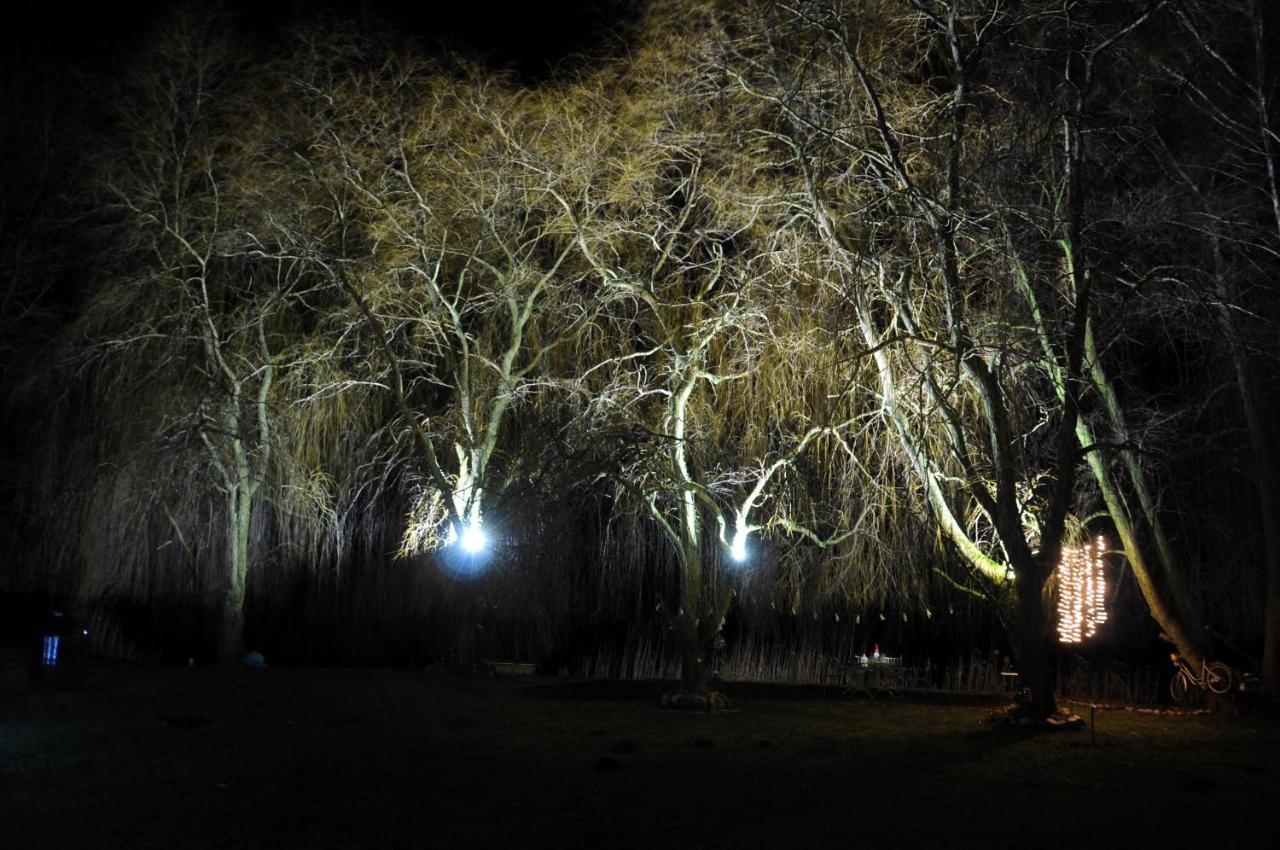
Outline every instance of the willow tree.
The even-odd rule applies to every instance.
[[[547,441],[534,446],[532,433],[549,434],[543,409],[555,407],[561,375],[590,365],[591,352],[578,345],[595,308],[581,285],[585,267],[555,196],[586,156],[552,128],[575,127],[571,103],[551,92],[524,91],[466,65],[425,66],[404,59],[373,72],[347,71],[322,84],[299,81],[308,106],[306,154],[300,167],[314,215],[274,220],[281,250],[308,263],[347,299],[326,318],[320,338],[329,340],[330,371],[317,370],[318,394],[333,395],[371,386],[385,389],[395,408],[393,462],[402,465],[413,494],[400,555],[430,554],[455,577],[479,573],[491,546],[501,552],[504,523],[530,509],[504,501],[529,490],[553,453]],[[297,174],[297,165],[286,158],[280,167]]]
[[[1082,276],[1109,282],[1112,293],[1161,280],[1153,301],[1162,303],[1160,321],[1189,312],[1197,324],[1200,305],[1210,303],[1227,344],[1257,466],[1265,552],[1274,549],[1273,456],[1265,429],[1260,429],[1259,393],[1238,324],[1248,314],[1228,266],[1228,243],[1248,251],[1269,237],[1244,222],[1262,208],[1275,209],[1266,175],[1268,120],[1259,88],[1234,69],[1207,40],[1182,3],[1159,3],[1122,8],[1123,17],[1080,15],[1058,18],[1049,32],[1061,58],[1060,112],[1052,120],[1060,127],[1061,165],[1049,182],[1052,208],[1035,215],[1024,203],[1024,216],[1055,242],[1070,270],[1072,288]],[[1110,341],[1132,333],[1114,297],[1087,315],[1084,338],[1086,372],[1082,375],[1085,397],[1094,412],[1076,422],[1077,440],[1151,615],[1195,669],[1202,667],[1213,643],[1201,625],[1206,602],[1182,543],[1166,526],[1169,503],[1158,496],[1159,469],[1142,447],[1156,442],[1144,434],[1132,400],[1126,401],[1107,353]],[[1154,127],[1157,113],[1170,103],[1153,100],[1148,86],[1132,84],[1154,72],[1183,86],[1177,104],[1201,108],[1230,139],[1234,162],[1225,168],[1216,147],[1211,173],[1221,178],[1252,166],[1250,212],[1236,219],[1222,210],[1239,202],[1213,199],[1157,135],[1154,144],[1136,143],[1117,129],[1135,121]],[[1103,181],[1134,180],[1152,149],[1168,183],[1156,200],[1144,203],[1098,191]],[[1015,280],[1026,296],[1051,378],[1062,381],[1055,368],[1061,357],[1045,330],[1051,319],[1020,264],[1015,264]],[[1132,44],[1157,26],[1190,35],[1191,62],[1177,48],[1152,55]],[[1166,238],[1142,231],[1153,218],[1163,227],[1177,219],[1196,234],[1192,243],[1161,244]],[[1255,71],[1266,66],[1259,42],[1260,20],[1245,12],[1243,42]],[[1212,70],[1207,81],[1187,78],[1196,53],[1206,53]],[[1207,262],[1182,259],[1203,234],[1209,243]],[[1107,255],[1130,255],[1121,263],[1099,261]],[[1204,86],[1222,85],[1219,96],[1207,96]],[[1151,246],[1148,252],[1129,251],[1134,242]],[[1200,281],[1196,264],[1213,270]],[[1203,339],[1203,324],[1188,333]]]
[[[618,488],[618,502],[633,511],[652,522],[676,558],[678,598],[668,617],[680,651],[683,692],[692,696],[706,692],[708,664],[745,572],[770,553],[759,541],[770,534],[792,533],[821,548],[834,547],[852,534],[841,518],[813,504],[823,496],[794,477],[794,466],[815,441],[840,438],[853,422],[834,420],[849,408],[824,399],[813,407],[815,384],[805,372],[821,357],[812,338],[811,314],[793,298],[789,280],[761,281],[759,270],[720,258],[696,270],[686,265],[676,273],[652,255],[645,262],[602,265],[610,282],[613,320],[633,333],[635,348],[602,362],[597,374],[583,379],[582,385],[592,396],[586,421],[628,426],[649,435],[643,451],[608,475]],[[815,514],[825,522],[824,537],[809,527]],[[667,233],[663,239],[679,240],[680,233]],[[682,248],[671,253],[690,259]],[[697,195],[692,180],[685,188]]]
[[[758,110],[753,134],[788,181],[787,212],[821,250],[805,265],[848,298],[850,317],[876,367],[882,408],[935,522],[972,571],[966,580],[1005,609],[1019,669],[1032,694],[1032,710],[1044,716],[1056,710],[1047,651],[1047,590],[1068,530],[1080,454],[1075,442],[1089,283],[1068,265],[1036,263],[1046,293],[1072,292],[1055,304],[1056,382],[1036,370],[1035,341],[1018,333],[1029,324],[1028,307],[1009,282],[1014,273],[991,228],[1003,213],[986,153],[1001,132],[1002,96],[985,81],[994,41],[1007,37],[1024,19],[1008,10],[955,3],[779,2],[758,4],[732,22],[739,34],[724,62],[728,85]]]
[[[50,472],[49,517],[75,516],[80,534],[48,534],[52,560],[74,578],[83,601],[107,616],[112,603],[177,598],[184,607],[203,600],[216,612],[216,653],[226,659],[244,651],[246,593],[266,556],[278,562],[329,535],[333,527],[305,473],[281,450],[277,424],[291,412],[278,390],[298,331],[304,268],[300,263],[262,255],[250,230],[258,211],[247,186],[253,183],[255,124],[270,106],[248,85],[247,60],[217,15],[180,13],[158,27],[146,51],[109,92],[109,121],[92,154],[96,182],[78,200],[90,211],[92,266],[76,319],[58,341],[66,362],[58,363],[62,416],[49,435],[50,456],[66,459]]]
[[[252,564],[251,531],[272,457],[272,418],[269,410],[278,352],[268,328],[296,279],[293,268],[280,264],[259,267],[246,260],[236,218],[240,213],[231,185],[245,161],[235,142],[237,118],[246,104],[237,94],[241,58],[215,18],[181,14],[159,31],[145,62],[134,69],[112,99],[117,131],[100,155],[106,210],[114,216],[109,262],[115,272],[91,297],[83,318],[100,363],[100,380],[115,397],[116,410],[133,394],[157,395],[158,406],[139,408],[158,416],[142,426],[163,443],[198,446],[204,463],[189,458],[221,495],[215,526],[222,529],[221,566],[212,580],[219,613],[218,655],[227,658],[242,651],[246,586]],[[190,550],[182,539],[200,532],[165,506],[181,548]]]
[[[757,106],[756,138],[792,184],[791,205],[827,253],[814,273],[847,290],[853,318],[877,364],[885,411],[936,521],[972,568],[980,588],[1008,607],[1015,650],[1040,712],[1053,710],[1044,643],[1049,584],[1062,544],[1074,534],[1077,466],[1087,460],[1152,613],[1188,657],[1199,659],[1202,644],[1186,582],[1161,523],[1162,506],[1151,496],[1150,475],[1128,439],[1125,412],[1103,362],[1094,327],[1098,287],[1118,290],[1130,270],[1113,262],[1116,251],[1098,222],[1133,213],[1098,190],[1127,142],[1109,126],[1106,102],[1126,102],[1138,52],[1128,50],[1163,4],[1069,12],[1051,4],[1007,8],[959,3],[759,3],[753,13],[730,18],[737,39],[723,61],[730,88]],[[1024,44],[1035,44],[1046,61],[1025,62]],[[1138,537],[1130,504],[1149,533]],[[1114,329],[1124,315],[1112,313],[1107,325]]]
[[[632,62],[577,86],[595,128],[573,181],[551,190],[590,274],[594,300],[600,305],[583,338],[595,353],[566,386],[583,398],[578,440],[603,427],[643,435],[642,448],[615,464],[601,480],[616,488],[614,522],[653,528],[674,558],[678,599],[667,609],[681,660],[683,704],[705,705],[709,660],[745,574],[771,555],[761,538],[785,533],[811,547],[833,549],[833,559],[852,557],[842,543],[868,531],[867,512],[850,517],[840,511],[846,501],[796,474],[797,464],[817,448],[832,465],[827,483],[850,465],[849,435],[858,422],[852,394],[843,391],[820,291],[771,269],[765,257],[776,247],[742,181],[754,170],[692,94],[705,79],[697,49],[680,26],[650,34]]]

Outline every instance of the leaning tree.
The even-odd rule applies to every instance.
[[[1106,43],[1080,54],[1068,45],[1067,87],[1076,89],[1076,107],[1062,109],[1060,153],[1053,153],[1047,128],[1020,126],[1019,91],[1000,86],[997,73],[1016,40],[1038,32],[1047,10],[950,3],[761,3],[731,20],[734,38],[724,60],[726,84],[757,110],[753,128],[790,182],[791,226],[803,228],[823,253],[811,265],[814,275],[847,294],[850,318],[876,365],[883,411],[937,524],[972,570],[975,587],[1005,608],[1019,666],[1039,714],[1055,710],[1046,646],[1048,584],[1069,535],[1081,450],[1076,441],[1092,284],[1079,231],[1084,202],[1079,185],[1082,86],[1076,78]],[[1047,215],[1030,216],[1041,229],[1028,233],[1026,208],[1005,193],[1006,157],[1056,189]],[[1020,131],[1033,135],[1019,152]],[[1027,238],[1003,238],[1012,229]]]

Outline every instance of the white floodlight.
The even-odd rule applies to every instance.
[[[471,554],[477,554],[485,550],[487,546],[487,537],[478,525],[473,524],[465,527],[461,536],[460,541],[462,546],[465,551]]]

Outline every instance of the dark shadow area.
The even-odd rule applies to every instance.
[[[0,18],[8,35],[2,40],[6,50],[43,55],[87,71],[106,73],[140,47],[155,24],[178,7],[220,8],[247,39],[265,46],[281,42],[289,29],[323,20],[347,20],[395,33],[431,51],[450,50],[473,56],[495,69],[510,69],[529,81],[543,80],[553,67],[576,56],[618,52],[620,34],[640,4],[631,0],[553,0],[521,3],[508,0],[475,0],[465,3],[408,2],[403,0],[226,0],[219,4],[176,0],[130,0],[105,4],[79,0],[55,4],[23,0],[7,5]]]
[[[731,699],[797,701],[847,701],[851,699],[866,699],[924,705],[969,706],[996,706],[1008,701],[1001,695],[906,692],[892,696],[886,694],[869,697],[850,693],[849,689],[839,686],[722,681],[713,683],[713,687]],[[679,683],[671,681],[601,680],[587,681],[536,682],[528,685],[527,694],[534,698],[568,702],[626,702],[644,700],[656,701],[663,693],[677,688]]]
[[[1280,728],[1255,722],[1105,712],[1098,720],[1096,747],[1085,732],[1039,735],[985,725],[982,707],[800,697],[797,689],[742,689],[731,711],[715,714],[668,711],[617,696],[646,693],[644,683],[629,690],[597,683],[553,683],[535,688],[517,679],[449,683],[391,671],[104,666],[97,668],[86,692],[38,695],[10,686],[15,670],[0,669],[0,787],[7,845],[35,848],[535,846],[682,847],[879,847],[1271,846],[1271,805],[1280,789]],[[613,699],[547,698],[574,692]],[[1192,811],[1213,812],[1213,818],[1168,816]]]

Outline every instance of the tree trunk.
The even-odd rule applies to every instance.
[[[224,592],[221,599],[221,608],[217,639],[218,660],[226,661],[237,658],[244,652],[245,642],[244,626],[246,618],[244,614],[249,556],[250,525],[252,516],[252,493],[238,488],[229,500],[228,519],[228,541],[227,574]]]
[[[1098,451],[1088,453],[1086,459],[1120,540],[1121,545],[1152,617],[1177,648],[1179,653],[1196,670],[1202,669],[1205,657],[1202,633],[1185,629],[1178,607],[1166,600],[1164,592],[1158,585],[1138,539],[1126,506]],[[1082,422],[1078,428],[1081,444],[1086,446],[1094,444],[1093,435]]]
[[[1280,466],[1275,449],[1273,428],[1263,409],[1248,351],[1232,309],[1238,294],[1229,281],[1221,237],[1214,231],[1210,235],[1214,258],[1214,279],[1219,301],[1217,313],[1220,325],[1226,338],[1247,429],[1255,467],[1255,481],[1258,488],[1258,505],[1263,533],[1266,585],[1264,608],[1264,646],[1262,664],[1263,692],[1273,696],[1280,695],[1280,476]],[[1280,212],[1276,221],[1280,225]]]
[[[1043,581],[1034,577],[1035,570],[1023,570],[1018,573],[1010,634],[1020,679],[1031,695],[1029,709],[1032,717],[1045,718],[1057,711],[1049,653],[1046,641],[1047,614],[1043,598]]]
[[[1263,692],[1273,696],[1280,696],[1280,480],[1277,476],[1277,461],[1272,442],[1275,438],[1260,412],[1253,384],[1247,377],[1245,367],[1238,363],[1239,389],[1243,400],[1252,451],[1254,458],[1259,510],[1264,539],[1264,556],[1266,564],[1266,588],[1264,614],[1264,644],[1262,664]],[[1245,355],[1241,353],[1236,355],[1241,361]]]
[[[1146,482],[1146,474],[1136,454],[1125,446],[1129,441],[1126,419],[1116,391],[1100,359],[1091,319],[1086,316],[1084,330],[1084,347],[1089,381],[1100,398],[1113,439],[1122,446],[1123,467],[1134,487],[1141,512],[1137,516],[1146,523],[1155,541],[1156,563],[1149,564],[1138,538],[1133,520],[1115,477],[1108,467],[1092,428],[1084,418],[1076,416],[1074,428],[1075,437],[1100,492],[1151,616],[1176,645],[1180,654],[1197,670],[1203,666],[1205,640],[1201,629],[1186,624],[1199,622],[1194,599],[1180,573],[1172,545],[1164,533],[1155,501]],[[1031,310],[1047,364],[1056,384],[1059,397],[1065,399],[1067,391],[1066,378],[1056,366],[1055,352],[1042,312],[1026,271],[1020,267],[1017,280]],[[1161,570],[1165,580],[1162,588],[1152,567]]]
[[[682,691],[690,693],[706,691],[706,653],[700,637],[703,567],[700,545],[692,530],[696,528],[696,515],[685,517],[685,530],[686,538],[683,542],[681,597],[681,608],[676,625],[677,638],[680,642]],[[686,509],[692,513],[692,506]]]
[[[697,645],[696,636],[692,641],[682,638],[681,657],[682,661],[681,674],[681,690],[688,693],[699,693],[707,691],[706,653]]]
[[[238,605],[235,590],[229,590],[223,602],[218,626],[217,643],[217,653],[220,661],[232,661],[240,657],[244,644],[244,623],[243,598],[241,597]]]
[[[478,590],[472,583],[460,582],[458,588],[465,597],[465,602],[460,620],[455,631],[449,654],[449,664],[455,667],[477,668],[483,661],[480,643],[480,623]]]

